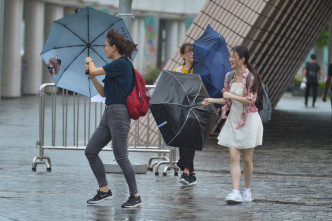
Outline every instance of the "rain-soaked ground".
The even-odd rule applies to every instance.
[[[236,205],[227,205],[224,200],[226,195],[231,191],[228,150],[217,145],[215,138],[210,138],[204,151],[196,153],[195,162],[198,184],[190,187],[183,187],[178,182],[179,176],[175,176],[172,170],[166,175],[155,176],[154,171],[143,174],[137,174],[136,179],[143,204],[141,208],[133,209],[122,209],[120,205],[128,199],[128,189],[122,174],[106,174],[115,198],[98,205],[87,205],[86,200],[93,196],[97,188],[97,184],[86,159],[83,151],[46,150],[46,154],[52,158],[52,172],[47,172],[45,165],[38,165],[36,173],[31,171],[32,158],[37,155],[36,142],[38,135],[38,115],[39,101],[37,97],[24,97],[17,99],[3,99],[0,104],[0,220],[332,220],[332,142],[329,138],[331,125],[330,120],[331,109],[329,103],[324,103],[319,100],[315,108],[304,108],[303,97],[295,97],[285,94],[273,113],[273,120],[264,125],[264,145],[255,149],[254,157],[254,173],[252,187],[253,203],[244,203]],[[146,162],[153,154],[131,152],[130,157],[133,161]],[[113,152],[102,152],[101,156],[105,163],[114,161]]]

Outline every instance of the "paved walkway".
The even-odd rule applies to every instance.
[[[318,101],[316,108],[304,108],[303,99],[286,94],[273,112],[273,120],[265,125],[264,145],[255,149],[254,160],[254,174],[252,187],[254,202],[249,204],[226,205],[224,198],[231,190],[228,150],[216,144],[215,138],[210,139],[204,151],[198,152],[195,160],[198,184],[192,187],[183,187],[178,184],[179,177],[173,176],[173,171],[168,172],[167,176],[155,176],[153,172],[137,175],[138,186],[144,205],[137,209],[123,209],[119,206],[128,198],[128,191],[122,174],[107,174],[108,179],[115,198],[99,205],[92,206],[86,204],[86,200],[95,194],[97,184],[82,151],[63,151],[47,150],[45,154],[52,158],[52,172],[46,172],[45,165],[38,165],[36,173],[31,171],[32,158],[38,154],[35,144],[38,134],[38,109],[39,101],[37,97],[25,97],[18,99],[1,100],[0,108],[0,220],[332,220],[332,143],[329,139],[330,115],[330,104]],[[135,161],[146,162],[152,154],[130,153],[130,158]],[[101,152],[105,163],[115,160],[112,152]]]

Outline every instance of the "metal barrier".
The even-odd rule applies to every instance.
[[[51,171],[51,157],[43,155],[46,149],[61,150],[85,150],[87,144],[92,134],[97,127],[102,116],[105,105],[102,103],[93,103],[90,98],[78,94],[67,90],[62,90],[62,94],[57,93],[58,89],[54,83],[42,84],[38,93],[40,97],[39,118],[39,138],[36,143],[36,148],[39,148],[39,156],[34,157],[31,170],[36,171],[37,164],[46,164],[47,171]],[[174,148],[170,147],[165,147],[163,140],[151,113],[149,111],[146,117],[142,117],[137,121],[132,120],[128,141],[129,144],[128,151],[133,152],[142,152],[157,153],[157,157],[151,157],[148,162],[148,169],[152,171],[154,166],[156,166],[155,175],[159,175],[158,170],[161,165],[166,165],[164,169],[163,175],[167,175],[167,170],[174,169],[174,174],[178,176],[178,168],[176,165],[176,152]],[[148,95],[151,95],[155,85],[146,85]],[[104,151],[112,151],[112,141],[109,145],[103,148]],[[62,102],[58,102],[60,96]],[[73,134],[68,136],[69,131]],[[50,108],[46,108],[49,104]],[[58,123],[57,119],[61,120]]]

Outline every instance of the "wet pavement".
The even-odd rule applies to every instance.
[[[115,198],[97,205],[87,205],[85,201],[96,193],[97,184],[86,159],[83,151],[55,150],[46,150],[45,153],[52,158],[52,172],[47,172],[45,165],[38,165],[36,173],[31,171],[33,157],[37,156],[36,141],[38,137],[38,123],[39,99],[33,96],[16,99],[3,99],[0,104],[0,220],[332,220],[332,141],[329,140],[331,123],[331,108],[329,103],[324,103],[319,100],[315,108],[304,108],[303,98],[285,94],[273,113],[273,120],[264,125],[264,139],[263,146],[256,148],[254,155],[254,173],[252,185],[253,203],[246,203],[235,205],[227,205],[224,200],[226,195],[231,191],[228,150],[216,144],[216,139],[211,136],[204,151],[196,153],[195,163],[198,185],[185,188],[178,183],[179,176],[175,176],[172,170],[165,176],[155,176],[154,172],[135,175],[143,204],[141,208],[133,209],[122,209],[120,205],[128,199],[128,189],[122,174],[106,174]],[[150,157],[156,155],[149,153],[131,153],[129,158],[134,161],[147,162]],[[105,163],[114,161],[113,153],[104,151],[100,154]],[[240,184],[243,188],[243,176]]]

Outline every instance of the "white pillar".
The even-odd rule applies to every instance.
[[[166,30],[166,54],[165,63],[167,63],[168,59],[172,56],[176,49],[179,42],[178,41],[178,22],[176,21],[167,21]]]
[[[138,44],[139,38],[138,40],[139,36],[139,26],[138,22],[139,24],[138,18],[135,18],[132,23],[132,28],[131,35],[135,44]],[[133,64],[134,64],[135,68],[138,70],[137,68],[138,66],[139,55],[137,54]],[[141,47],[139,44],[138,49]]]
[[[35,1],[25,1],[25,38],[25,59],[27,63],[27,68],[24,72],[23,77],[23,94],[36,94],[38,91],[42,82],[42,68],[43,62],[40,54],[42,50],[44,42],[44,14],[45,8],[43,2]]]
[[[129,31],[129,33],[131,33],[132,25],[132,0],[119,0],[118,17],[123,19]]]
[[[44,39],[45,39],[44,42],[46,42],[49,32],[52,26],[53,21],[57,20],[63,17],[64,17],[64,7],[62,6],[51,4],[47,4],[45,8],[45,20]],[[46,65],[43,64],[43,74],[42,83],[48,83],[53,82],[52,78],[48,70]]]
[[[4,24],[3,55],[3,68],[2,85],[2,89],[1,87],[3,97],[19,97],[21,94],[21,54],[20,56],[22,37],[23,8],[23,0],[6,0],[5,3]]]
[[[77,8],[73,7],[65,7],[64,10],[64,16],[70,15],[74,13],[74,10]]]
[[[138,36],[139,42],[138,40],[139,47],[138,45],[139,49],[138,55],[139,57],[139,62],[138,67],[140,72],[144,75],[147,73],[144,73],[145,57],[144,51],[145,45],[145,27],[144,18],[140,18],[139,21],[139,26],[138,24],[139,30],[139,38]]]
[[[179,21],[178,24],[178,43],[182,42],[181,41],[185,36],[186,29],[185,28],[185,22],[183,21]]]
[[[328,44],[328,66],[331,62],[332,64],[332,37],[329,37]],[[330,15],[330,18],[328,26],[329,35],[327,36],[332,36],[332,15]]]
[[[147,74],[145,73],[143,73],[144,67],[144,51],[145,33],[144,22],[144,18],[138,18],[136,17],[132,25],[132,36],[134,40],[135,43],[138,44],[138,52],[135,59],[134,64],[135,68],[143,75]]]
[[[0,0],[0,56],[1,54],[0,63],[0,102],[1,100],[1,86],[2,78],[3,68],[2,64],[3,52],[3,30],[4,14],[4,0]]]

